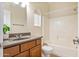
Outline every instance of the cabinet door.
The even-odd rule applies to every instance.
[[[3,50],[3,55],[6,57],[11,57],[19,53],[19,46],[15,46],[13,47],[7,48]]]
[[[29,55],[29,50],[24,52],[23,52],[15,56],[16,57],[29,57],[30,53]]]
[[[37,40],[35,41],[37,41],[36,44],[39,45],[40,44],[41,46],[41,38]]]
[[[30,50],[30,56],[33,57],[41,57],[41,45],[39,45],[35,47]]]
[[[21,44],[21,52],[25,51],[35,46],[35,41],[30,41],[32,42],[28,42]]]

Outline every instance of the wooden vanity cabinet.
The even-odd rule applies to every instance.
[[[33,57],[41,57],[41,46],[39,45],[31,49],[30,50],[30,56]]]
[[[14,46],[9,48],[4,49],[3,52],[4,57],[11,57],[19,53],[19,44],[18,46]]]
[[[4,48],[3,53],[4,57],[41,57],[41,38],[39,39],[37,39],[23,43],[19,44],[16,46],[12,46],[8,48]]]
[[[36,45],[41,45],[41,40],[39,39],[37,40],[36,41]]]
[[[15,56],[16,57],[29,57],[30,55],[28,50],[26,51],[25,51]]]
[[[36,41],[36,47],[35,47],[31,49],[30,50],[30,56],[33,57],[37,57],[35,56],[40,57],[41,57],[41,40],[39,39],[37,40]]]
[[[21,52],[25,51],[32,48],[32,47],[36,46],[35,41],[36,40],[29,42],[21,44]]]

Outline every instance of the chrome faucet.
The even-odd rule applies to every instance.
[[[22,38],[20,36],[22,35],[18,34],[16,36],[17,40],[18,39]]]

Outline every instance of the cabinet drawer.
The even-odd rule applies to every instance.
[[[19,46],[15,46],[13,47],[7,48],[3,50],[3,54],[5,57],[9,57],[10,55],[10,57],[15,55],[19,53]]]
[[[37,39],[39,40],[36,40],[36,44],[38,45],[41,44],[41,39]]]
[[[26,52],[23,52],[15,56],[16,57],[29,57],[30,55],[29,56],[29,51],[24,51]]]
[[[35,41],[30,41],[32,42],[28,42],[21,44],[21,52],[22,52],[31,48],[35,46]]]

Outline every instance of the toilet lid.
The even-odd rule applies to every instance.
[[[50,51],[54,49],[53,48],[49,46],[43,46],[42,49],[46,51]]]

